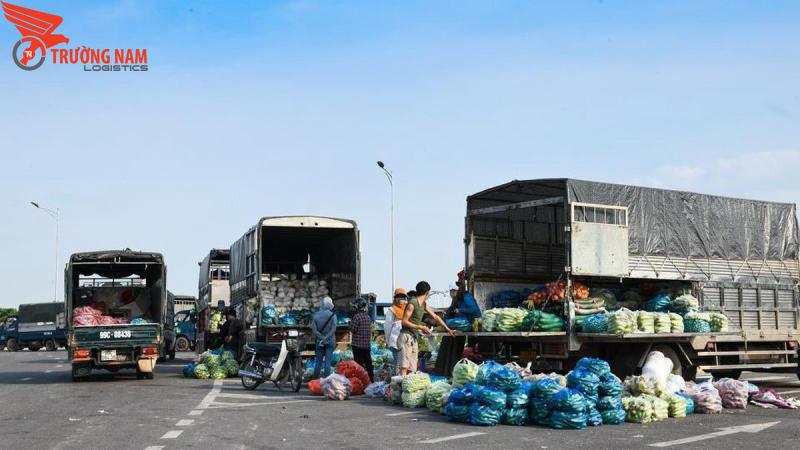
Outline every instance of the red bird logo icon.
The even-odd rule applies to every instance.
[[[55,29],[62,23],[63,19],[59,16],[42,12],[0,1],[5,16],[19,31],[23,37],[16,43],[13,54],[15,61],[19,67],[25,70],[33,70],[39,67],[45,61],[46,49],[62,43],[68,43],[70,39],[60,34],[52,34]],[[28,47],[23,51],[20,59],[16,52],[23,43],[28,43]],[[31,66],[27,65],[36,55],[38,51],[41,55],[39,61]]]

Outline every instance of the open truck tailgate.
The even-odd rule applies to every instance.
[[[130,346],[151,345],[160,343],[161,336],[159,324],[147,324],[135,325],[126,324],[122,325],[114,325],[92,326],[74,327],[72,336],[75,346],[83,348],[89,347],[98,348],[107,348],[125,346]]]

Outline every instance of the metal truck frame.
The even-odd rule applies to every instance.
[[[197,314],[196,323],[196,340],[192,342],[192,346],[198,354],[208,350],[212,339],[209,329],[209,318],[211,310],[218,307],[219,300],[227,307],[230,303],[230,249],[211,249],[200,263],[198,286],[198,295],[196,303]]]
[[[240,319],[253,328],[245,335],[245,341],[255,340],[261,342],[280,340],[288,327],[306,333],[306,342],[314,342],[309,337],[311,327],[297,326],[261,326],[261,308],[265,304],[260,294],[262,278],[271,274],[295,273],[302,274],[309,257],[320,273],[327,278],[335,306],[339,311],[349,311],[351,302],[360,294],[360,243],[359,232],[355,221],[345,219],[314,216],[284,216],[280,217],[263,217],[240,238],[231,245],[230,253],[231,257],[231,305],[236,306]],[[334,278],[334,273],[347,275]],[[342,295],[337,295],[336,290],[341,290]]]
[[[163,344],[164,323],[167,318],[168,295],[166,287],[166,267],[161,253],[137,252],[127,249],[118,251],[104,251],[77,253],[71,255],[65,271],[65,301],[69,348],[73,382],[87,379],[93,369],[103,369],[113,372],[123,369],[136,369],[137,378],[153,379],[156,360],[164,353]],[[97,297],[104,302],[103,295],[115,296],[117,291],[128,289],[135,300],[137,290],[149,299],[149,314],[153,316],[153,323],[86,326],[75,326],[73,320],[74,307],[90,303]]]
[[[797,371],[800,310],[798,303],[799,264],[798,259],[798,229],[795,205],[729,198],[685,192],[567,179],[512,181],[468,196],[465,226],[465,263],[468,285],[484,309],[489,293],[504,288],[523,287],[561,279],[567,283],[564,313],[569,322],[564,333],[469,333],[472,338],[502,347],[528,346],[541,365],[566,370],[581,355],[601,356],[611,361],[616,374],[631,374],[642,366],[649,350],[662,350],[676,365],[675,371],[692,380],[699,369],[724,376],[737,376],[743,370]],[[577,280],[593,288],[623,286],[646,282],[665,284],[690,291],[700,300],[702,310],[723,312],[729,317],[731,333],[599,335],[576,332],[571,285]]]

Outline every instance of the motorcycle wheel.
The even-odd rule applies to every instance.
[[[298,356],[294,357],[290,367],[291,386],[294,392],[299,392],[302,385],[303,377],[302,359]]]
[[[257,388],[261,383],[258,379],[252,377],[242,376],[241,378],[241,382],[244,388],[248,390],[253,390]],[[249,361],[241,367],[242,370],[251,372],[255,369]]]

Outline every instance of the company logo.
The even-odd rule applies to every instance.
[[[60,48],[50,48],[63,44],[68,44],[70,39],[61,34],[52,34],[63,21],[61,16],[34,10],[2,1],[0,1],[5,18],[15,26],[23,37],[13,46],[12,57],[16,65],[22,70],[33,71],[42,66],[47,60],[49,50],[52,64],[82,64],[85,72],[110,72],[129,71],[133,72],[148,71],[146,48],[115,48],[91,48],[84,46],[72,49]]]

